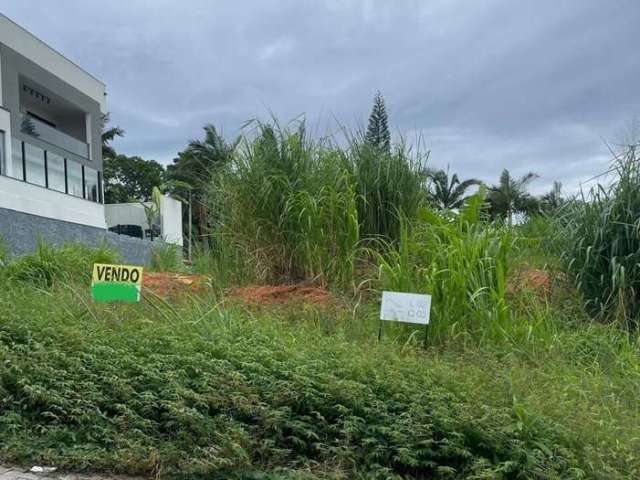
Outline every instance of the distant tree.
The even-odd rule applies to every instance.
[[[380,92],[378,91],[375,96],[371,113],[369,117],[368,126],[365,138],[365,142],[369,145],[384,152],[390,152],[390,134],[388,126],[388,116],[386,110],[384,99]]]
[[[102,142],[102,156],[103,160],[108,158],[112,158],[116,156],[116,152],[111,145],[111,142],[117,137],[123,137],[125,133],[123,129],[117,126],[113,127],[107,128],[107,124],[109,123],[110,119],[110,114],[106,113],[101,116],[102,132],[101,138]]]
[[[543,212],[551,212],[555,211],[565,204],[566,201],[562,194],[562,183],[558,181],[554,181],[552,189],[547,193],[542,196],[540,200],[540,207]]]
[[[536,204],[535,200],[527,191],[527,186],[534,180],[538,178],[537,174],[530,172],[518,178],[513,178],[508,170],[504,169],[501,174],[498,184],[490,187],[488,197],[491,212],[494,217],[500,217],[506,220],[511,225],[513,216],[516,212],[530,213],[536,209]]]
[[[104,158],[103,170],[105,203],[145,202],[151,199],[154,187],[158,187],[163,183],[165,174],[163,166],[154,160],[146,160],[137,156],[130,157],[116,153],[114,157],[108,156]]]
[[[475,179],[468,179],[461,182],[455,172],[450,178],[448,169],[446,170],[433,170],[427,172],[427,177],[430,181],[429,190],[427,195],[429,202],[437,208],[442,209],[452,209],[461,207],[466,199],[466,191],[471,187],[475,185],[480,185],[482,181]]]
[[[208,218],[207,197],[212,180],[217,172],[230,161],[239,139],[229,144],[213,125],[209,124],[204,127],[205,136],[203,140],[191,140],[185,150],[179,153],[173,164],[167,167],[167,184],[177,186],[172,189],[181,196],[192,198],[196,225],[205,247],[209,244],[204,236],[208,231]],[[187,191],[179,185],[191,185],[191,190]]]

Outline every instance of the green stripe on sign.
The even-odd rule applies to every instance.
[[[137,284],[117,282],[96,282],[92,284],[92,297],[95,302],[112,302],[135,303],[139,301],[139,292]]]

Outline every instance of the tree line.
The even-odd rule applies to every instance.
[[[112,145],[115,138],[125,136],[125,131],[117,126],[109,126],[109,115],[104,115],[103,120],[102,149],[104,164],[104,194],[106,203],[147,202],[151,199],[154,186],[173,195],[190,205],[193,211],[192,225],[199,237],[205,236],[211,227],[207,199],[211,182],[217,171],[229,162],[240,141],[240,137],[232,141],[227,141],[221,131],[211,124],[205,125],[203,138],[189,141],[187,145],[166,168],[157,161],[145,159],[139,156],[128,156],[117,152]],[[560,182],[554,182],[553,188],[547,194],[537,197],[530,194],[527,187],[540,176],[532,171],[518,177],[505,168],[495,184],[487,184],[475,178],[463,179],[449,169],[437,169],[423,166],[421,173],[424,177],[424,198],[434,209],[453,210],[460,208],[473,189],[482,188],[487,192],[487,210],[492,218],[500,218],[510,223],[517,214],[530,215],[555,210],[565,202],[562,195]],[[367,146],[389,154],[392,145],[388,116],[383,95],[379,91],[375,94],[363,141]]]

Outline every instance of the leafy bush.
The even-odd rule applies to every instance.
[[[29,282],[36,286],[44,288],[50,287],[57,281],[89,283],[91,277],[94,263],[117,263],[118,255],[107,246],[100,246],[92,248],[80,243],[74,244],[68,243],[61,246],[52,246],[39,239],[37,247],[34,253],[21,256],[13,260],[2,270],[2,274],[10,280]]]
[[[636,158],[636,148],[632,147],[616,160],[614,167],[617,178],[610,186],[599,184],[580,200],[572,202],[558,222],[563,230],[563,237],[566,241],[564,257],[569,271],[586,303],[593,313],[618,320],[625,324],[637,324],[640,308],[640,159]]]

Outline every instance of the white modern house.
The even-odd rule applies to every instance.
[[[125,259],[148,259],[150,248],[148,242],[108,232],[103,195],[101,144],[102,116],[106,111],[106,91],[103,83],[4,15],[0,14],[0,239],[9,245],[11,253],[18,254],[32,250],[39,239],[54,243],[77,241],[95,244],[105,239],[119,247]],[[182,244],[181,217],[181,203],[166,196],[161,207],[163,238],[172,243]],[[129,210],[113,206],[113,212]],[[117,213],[112,221],[121,221]]]
[[[106,112],[104,84],[5,16],[0,13],[0,145],[0,208],[83,225],[105,228],[104,207],[102,201],[101,114]]]

